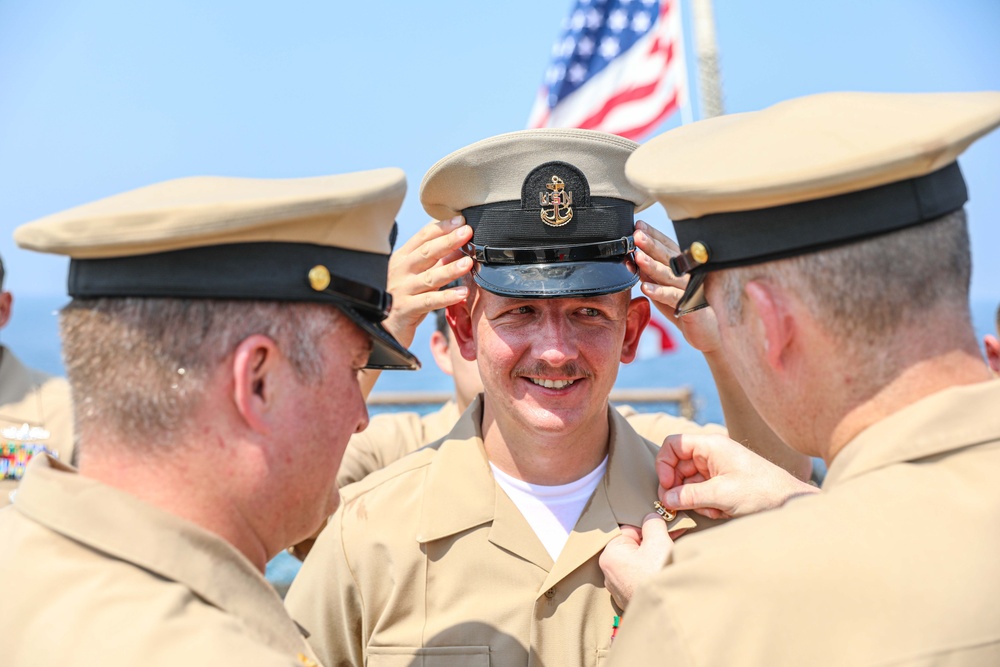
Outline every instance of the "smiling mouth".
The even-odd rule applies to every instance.
[[[533,378],[528,378],[533,384],[547,388],[561,389],[570,386],[576,382],[576,380],[557,380]]]

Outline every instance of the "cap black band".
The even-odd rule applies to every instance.
[[[933,173],[864,190],[820,199],[756,210],[714,214],[692,219],[673,221],[680,247],[685,249],[698,240],[712,250],[708,262],[693,270],[708,271],[761,263],[845,244],[930,221],[961,208],[969,197],[957,161]]]
[[[478,245],[508,247],[514,244],[521,246],[537,244],[550,244],[570,237],[575,241],[583,243],[605,241],[612,232],[618,237],[629,236],[634,228],[634,203],[609,197],[592,197],[590,207],[573,206],[572,234],[567,228],[546,226],[540,219],[540,208],[522,208],[521,201],[504,201],[466,208],[462,212],[467,222],[475,231],[474,242]]]
[[[500,248],[470,244],[473,256],[479,262],[489,264],[533,264],[584,261],[592,261],[624,257],[635,249],[633,236],[627,236],[617,240],[594,243],[563,246]]]
[[[150,297],[244,299],[299,302],[317,302],[351,306],[372,322],[378,322],[385,318],[391,301],[385,290],[388,256],[313,244],[277,242],[257,242],[199,247],[137,256],[91,259],[72,259],[67,287],[70,296],[84,298],[111,297]],[[320,292],[309,283],[309,270],[319,264],[331,273],[329,285]]]

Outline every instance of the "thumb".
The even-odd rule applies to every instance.
[[[668,509],[675,510],[692,510],[706,508],[718,508],[717,504],[711,501],[715,496],[716,479],[714,478],[703,482],[685,484],[661,491],[661,500]]]
[[[642,546],[660,550],[673,542],[669,536],[668,531],[667,524],[659,514],[651,513],[645,516],[643,520],[642,531]]]

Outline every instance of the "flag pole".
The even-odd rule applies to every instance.
[[[683,0],[676,0],[676,10],[678,14],[677,18],[681,26],[678,32],[678,44],[680,53],[684,56],[684,67],[681,68],[683,72],[684,78],[682,93],[682,103],[680,108],[681,120],[682,125],[690,124],[693,120],[693,111],[688,77],[686,69],[687,53],[684,37],[684,19],[682,11]]]
[[[693,31],[697,58],[698,76],[702,118],[710,118],[724,114],[718,51],[715,32],[714,15],[711,0],[692,0]]]

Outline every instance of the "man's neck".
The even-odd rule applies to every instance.
[[[81,456],[80,473],[109,486],[126,492],[153,506],[190,522],[217,535],[241,552],[263,573],[268,559],[267,550],[246,512],[242,512],[231,499],[215,492],[226,487],[210,477],[221,468],[201,459],[195,466],[174,447],[171,455],[164,456],[159,453],[131,452],[124,446],[117,446],[102,442],[97,448],[90,447],[82,436],[80,446],[85,455]],[[235,472],[230,468],[226,474]]]
[[[991,374],[978,354],[962,350],[953,350],[939,356],[922,360],[909,365],[867,399],[847,408],[830,433],[826,450],[822,456],[828,464],[862,431],[903,409],[927,397],[951,387],[967,385],[990,380]]]
[[[607,408],[572,431],[556,433],[538,433],[529,431],[514,419],[505,419],[492,409],[489,399],[484,396],[482,427],[484,446],[489,460],[505,473],[528,483],[551,486],[565,484],[578,480],[594,470],[603,460],[608,453],[610,436]]]

